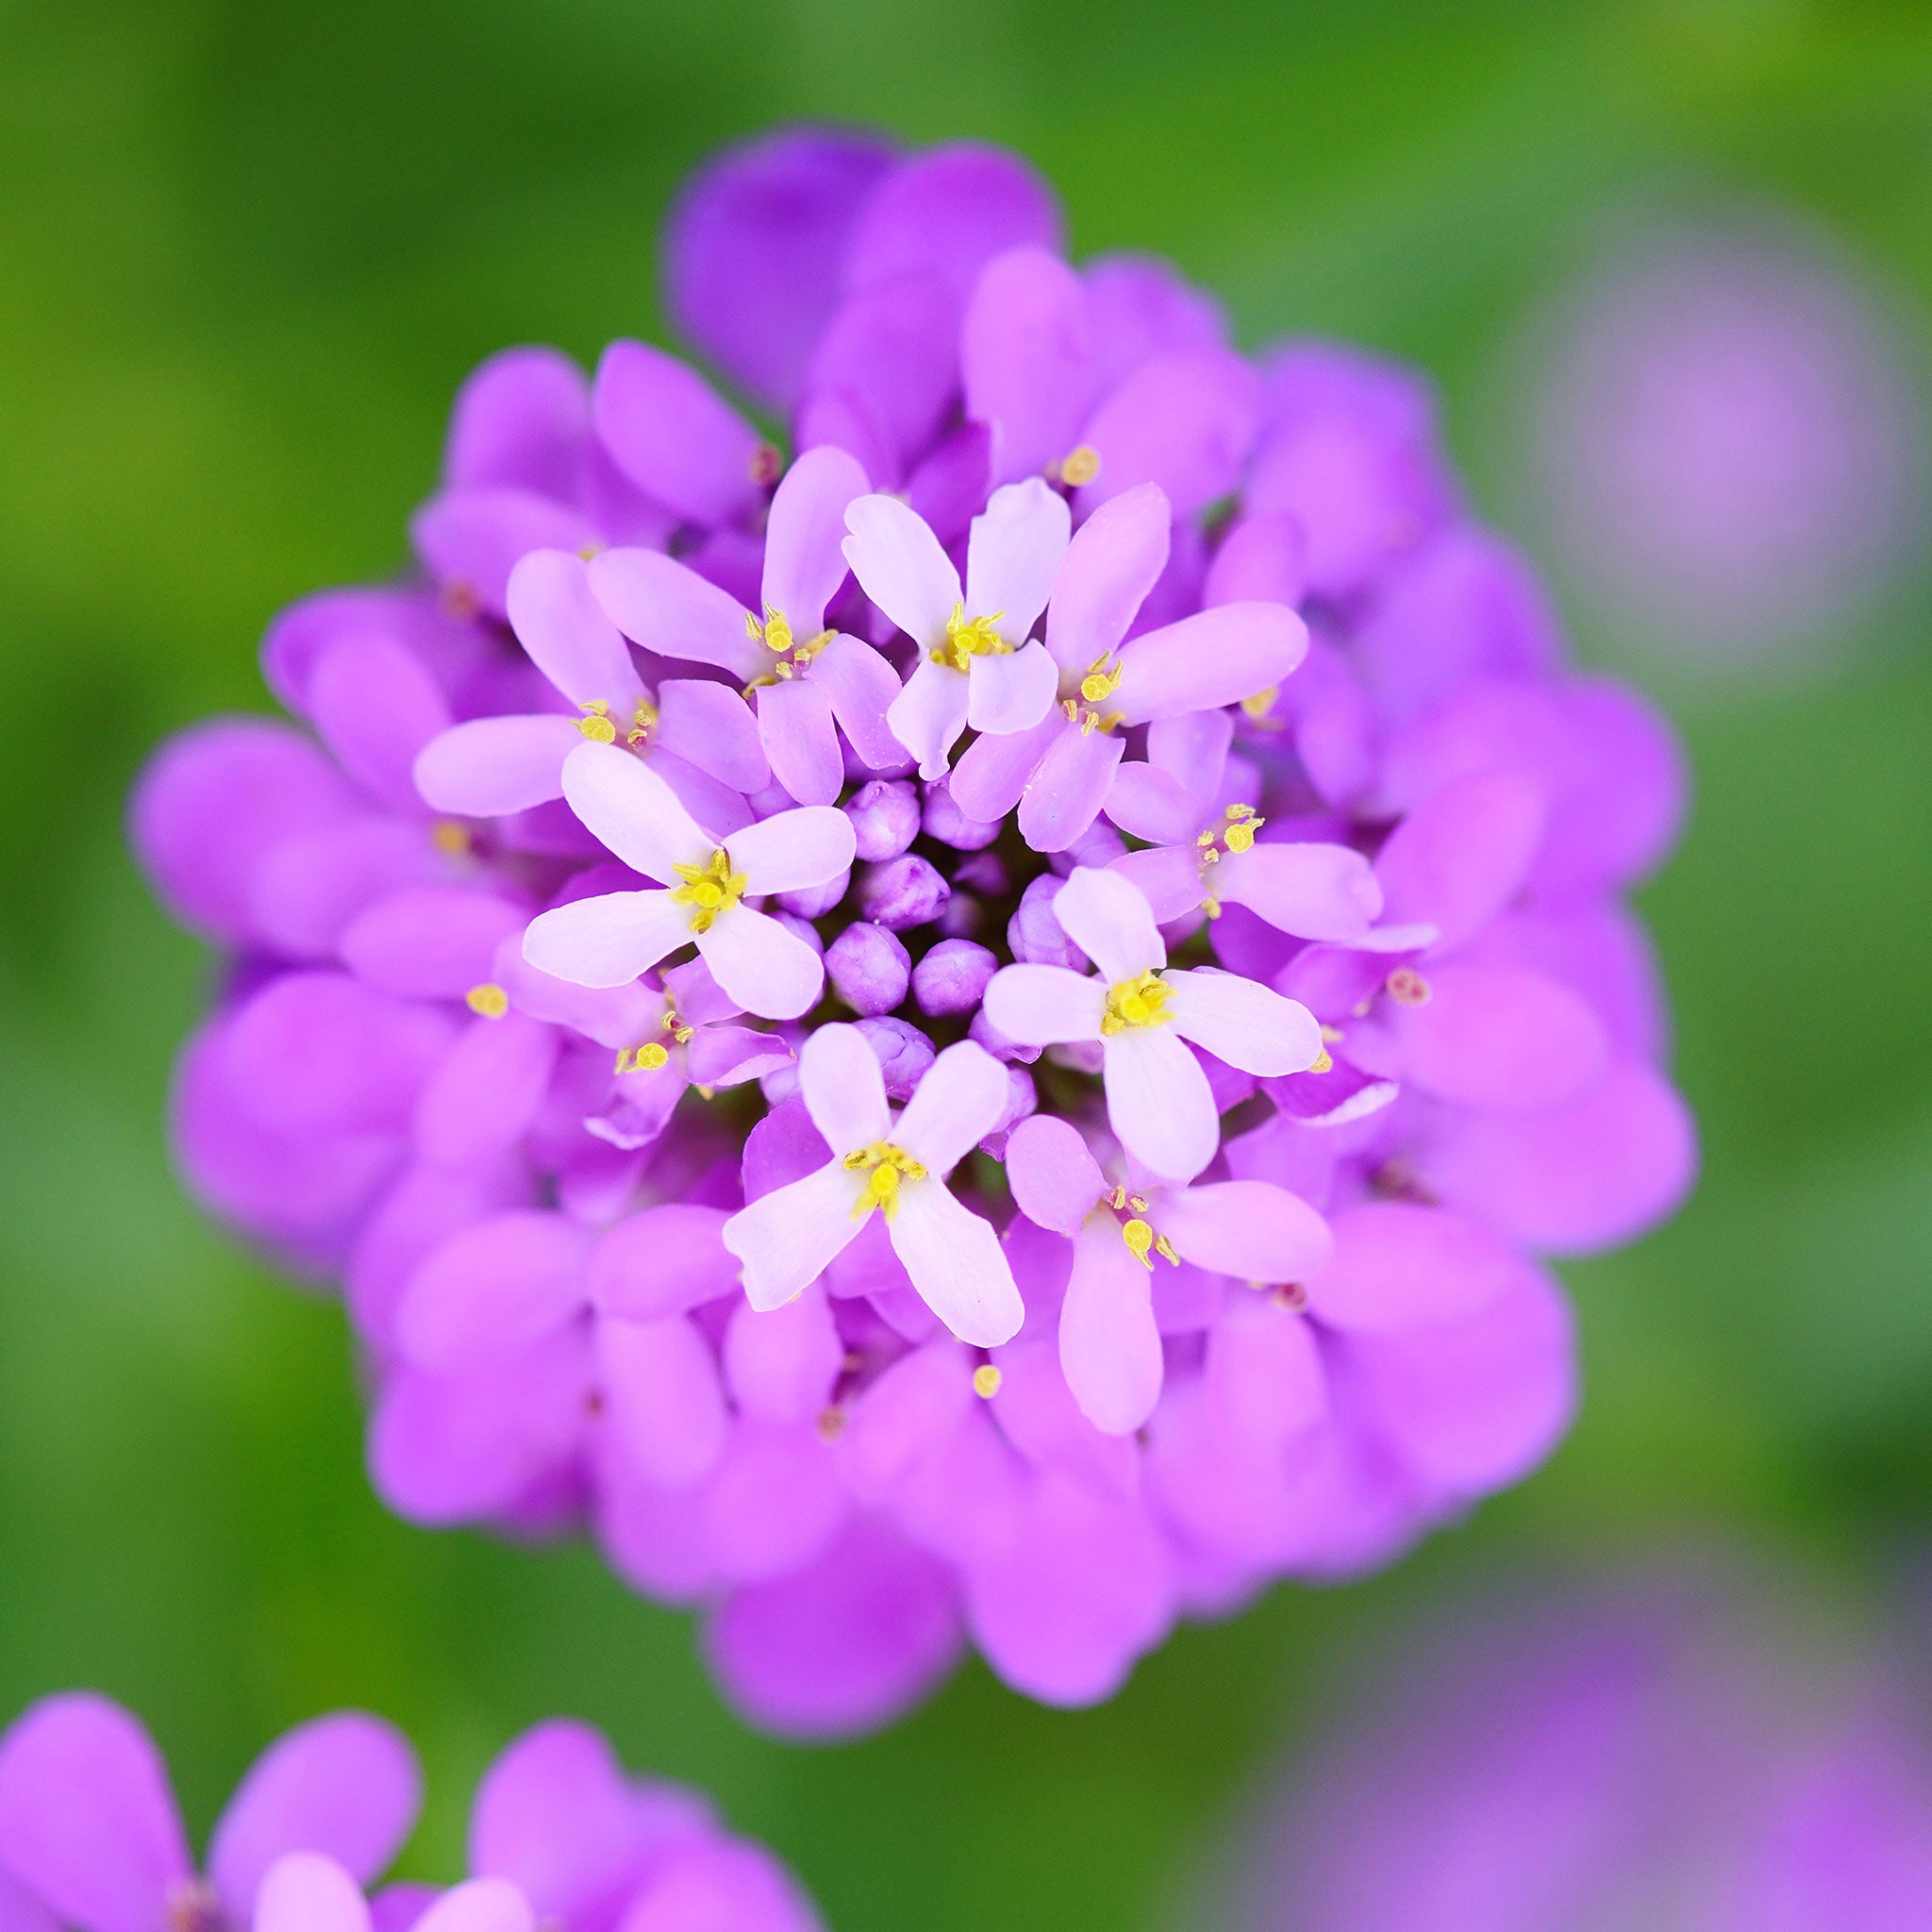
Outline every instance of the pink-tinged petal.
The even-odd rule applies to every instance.
[[[1080,867],[1062,885],[1053,900],[1053,911],[1066,934],[1093,961],[1104,981],[1114,984],[1166,966],[1166,951],[1146,899],[1125,877],[1112,870]]]
[[[508,579],[519,558],[536,549],[575,551],[597,542],[599,533],[582,510],[547,494],[520,487],[490,486],[447,489],[424,505],[409,521],[411,543],[433,577],[452,591],[466,595],[494,617],[506,614]]]
[[[341,961],[368,984],[399,997],[427,999],[458,998],[490,976],[497,947],[527,924],[527,908],[492,891],[465,887],[421,886],[390,894],[366,909],[344,930],[341,944]]]
[[[663,774],[615,745],[586,742],[574,751],[563,768],[564,793],[574,812],[600,841],[636,872],[669,884],[677,881],[676,865],[707,862],[718,841],[692,819]]]
[[[761,1196],[726,1222],[723,1233],[724,1243],[741,1261],[746,1293],[754,1309],[774,1309],[789,1301],[821,1274],[859,1231],[854,1213],[864,1189],[864,1176],[844,1167],[842,1155],[812,1174]]]
[[[974,657],[968,674],[967,723],[978,733],[999,736],[1031,732],[1055,708],[1058,673],[1043,645],[1036,641],[1024,643],[1015,653]]]
[[[1081,840],[1101,811],[1124,751],[1123,741],[1112,733],[1062,728],[1052,741],[1027,781],[1019,810],[1019,825],[1031,849],[1048,854],[1068,850]]]
[[[536,1922],[528,1900],[521,1888],[507,1880],[485,1877],[460,1883],[441,1894],[424,1914],[411,1932],[533,1932]]]
[[[1007,1070],[979,1045],[970,1040],[956,1042],[941,1052],[924,1076],[891,1131],[892,1139],[938,1177],[949,1173],[1004,1117],[1009,1101]]]
[[[1410,1334],[1353,1338],[1344,1345],[1355,1386],[1371,1424],[1423,1477],[1461,1494],[1479,1494],[1517,1480],[1543,1460],[1570,1425],[1576,1403],[1575,1337],[1567,1299],[1541,1272],[1520,1262],[1506,1291],[1482,1312],[1467,1320]]]
[[[1236,1442],[1265,1454],[1279,1454],[1294,1438],[1322,1421],[1329,1410],[1326,1376],[1309,1324],[1300,1315],[1261,1294],[1235,1294],[1209,1333],[1206,1374],[1213,1409]]]
[[[828,1404],[843,1364],[845,1348],[824,1292],[810,1286],[795,1299],[778,1308],[761,1312],[741,1302],[734,1310],[724,1336],[723,1357],[724,1374],[738,1412],[765,1421],[785,1424],[813,1423]]]
[[[423,1088],[412,1117],[410,1132],[422,1164],[448,1170],[485,1169],[511,1155],[545,1099],[562,1042],[556,1029],[513,1012],[493,1020],[478,1018],[459,1038]]]
[[[1099,475],[1077,493],[1076,509],[1084,516],[1127,489],[1151,480],[1164,489],[1176,518],[1187,519],[1236,488],[1259,425],[1261,401],[1258,378],[1245,359],[1227,350],[1163,352],[1143,363],[1108,396],[1088,425],[1084,439],[1100,456]]]
[[[1067,455],[1078,441],[1096,384],[1095,350],[1086,291],[1078,275],[1051,251],[1024,246],[995,257],[981,273],[964,314],[960,335],[961,374],[968,417],[994,427],[994,479],[1003,483],[1040,474]]]
[[[255,1761],[221,1815],[210,1840],[207,1871],[235,1921],[250,1916],[265,1874],[276,1859],[292,1851],[325,1854],[355,1885],[369,1885],[387,1869],[414,1826],[421,1806],[421,1777],[412,1745],[392,1725],[361,1712],[343,1711],[318,1718],[287,1733]]]
[[[442,477],[452,487],[501,485],[525,488],[567,501],[577,496],[591,428],[590,384],[574,360],[554,348],[531,346],[508,349],[490,357],[466,377],[456,395],[443,456]]]
[[[224,1891],[231,1923],[252,1924],[255,1932],[371,1932],[371,1911],[355,1878],[334,1857],[315,1852],[296,1851],[276,1857],[256,1884],[238,1895],[250,1903],[242,1908]]]
[[[859,758],[871,769],[879,770],[901,764],[905,753],[887,721],[889,709],[902,690],[898,675],[882,653],[858,639],[842,633],[833,637],[811,662],[809,680],[828,695],[837,723]]]
[[[1038,475],[995,489],[984,511],[973,519],[969,539],[966,587],[967,615],[991,618],[998,611],[997,632],[1008,643],[1017,647],[1028,635],[1036,619],[1046,607],[1071,535],[1071,514],[1063,498]]]
[[[1435,1096],[1474,1107],[1531,1110],[1566,1106],[1579,1100],[1603,1075],[1608,1064],[1608,1041],[1595,1012],[1579,995],[1547,974],[1523,969],[1448,962],[1427,973],[1430,996],[1424,1005],[1391,1005],[1390,1024],[1399,1048],[1401,1076]]]
[[[573,719],[555,714],[491,717],[463,722],[437,734],[416,754],[411,775],[417,794],[434,810],[470,817],[499,817],[525,810],[562,796],[562,766],[569,754],[585,742]]]
[[[673,1492],[691,1489],[708,1474],[723,1450],[729,1424],[716,1357],[708,1341],[689,1317],[679,1314],[653,1321],[633,1321],[608,1315],[597,1323],[594,1334],[594,1360],[608,1424],[634,1469],[649,1482]]]
[[[721,1573],[730,1582],[762,1580],[784,1574],[811,1560],[832,1538],[848,1510],[828,1446],[811,1426],[781,1426],[741,1419],[719,1461],[700,1491],[700,1506]]]
[[[693,936],[701,956],[723,990],[746,1011],[772,1020],[796,1019],[816,1003],[824,988],[824,967],[821,956],[779,921],[741,904],[718,919],[707,931]]]
[[[402,1350],[415,1365],[441,1374],[459,1374],[523,1352],[567,1323],[586,1303],[582,1268],[591,1244],[587,1232],[558,1212],[532,1210],[492,1216],[458,1233],[436,1250],[410,1278],[396,1314],[396,1335]]]
[[[640,1853],[637,1797],[605,1737],[589,1724],[555,1719],[525,1732],[499,1756],[482,1778],[471,1812],[468,1851],[471,1872],[514,1883],[546,1922],[574,1925],[586,1913],[604,1907],[635,1866]]]
[[[1520,773],[1494,770],[1454,780],[1426,797],[1396,827],[1379,852],[1374,870],[1383,889],[1385,916],[1391,922],[1425,922],[1435,926],[1444,949],[1458,944],[1502,910],[1522,890],[1543,835],[1545,811],[1542,789]]]
[[[1185,1261],[1237,1279],[1263,1283],[1303,1282],[1328,1265],[1334,1241],[1324,1219],[1296,1195],[1262,1180],[1245,1179],[1208,1184],[1163,1194],[1153,1214],[1158,1231],[1170,1239]]]
[[[845,776],[830,697],[814,680],[795,677],[758,689],[757,716],[765,753],[777,784],[803,805],[824,808],[836,802]]]
[[[1208,887],[1224,901],[1247,907],[1269,924],[1298,938],[1342,943],[1359,941],[1383,910],[1383,895],[1376,873],[1359,852],[1339,843],[1263,841],[1244,851],[1226,854],[1208,874]]]
[[[962,1648],[958,1583],[952,1568],[876,1524],[855,1517],[804,1570],[733,1592],[719,1608],[706,1630],[706,1650],[731,1703],[753,1726],[787,1738],[824,1742],[871,1733],[917,1705],[953,1670]]]
[[[797,458],[775,491],[767,523],[761,598],[766,608],[785,614],[800,642],[813,636],[822,625],[824,609],[847,574],[842,546],[847,507],[871,489],[864,471],[854,458],[841,449],[825,446],[808,450]]]
[[[1107,817],[1123,831],[1158,846],[1191,847],[1203,815],[1203,804],[1176,779],[1145,760],[1124,760],[1115,769],[1104,807]],[[1191,873],[1197,872],[1196,856],[1191,851],[1179,854]],[[1143,858],[1145,854],[1130,854],[1128,858]],[[1199,714],[1219,717],[1221,713]]]
[[[958,1339],[972,1346],[993,1347],[1012,1339],[1024,1322],[1024,1307],[1004,1250],[991,1224],[960,1205],[937,1177],[903,1185],[889,1230],[891,1243],[922,1299]]]
[[[806,416],[824,420],[817,406],[822,398],[834,397],[871,432],[855,440],[855,455],[862,454],[876,487],[891,487],[943,430],[957,395],[958,304],[943,283],[929,274],[909,273],[861,290],[843,302],[817,344],[806,378]],[[820,434],[818,441],[838,440]]]
[[[765,648],[747,633],[744,609],[738,600],[682,563],[659,552],[635,547],[604,550],[589,560],[588,576],[598,604],[624,635],[660,656],[714,665],[742,681],[766,669]]]
[[[585,1269],[584,1288],[592,1304],[607,1313],[641,1322],[679,1314],[738,1290],[738,1266],[721,1240],[727,1216],[724,1210],[691,1204],[673,1203],[645,1208],[620,1221],[595,1244]]]
[[[1173,509],[1163,490],[1151,482],[1122,492],[1087,518],[1066,552],[1048,607],[1045,642],[1061,670],[1075,678],[1118,646],[1168,562],[1172,538]]]
[[[1065,719],[1055,711],[1051,711],[1028,730],[1007,735],[980,737],[962,756],[951,777],[949,789],[954,801],[967,817],[984,824],[996,824],[1019,803],[1028,780],[1047,750],[1067,727]]]
[[[1417,1178],[1447,1203],[1481,1216],[1523,1242],[1558,1254],[1588,1254],[1629,1241],[1673,1213],[1690,1189],[1697,1164],[1696,1132],[1688,1107],[1667,1081],[1648,1067],[1620,1065],[1575,1105],[1528,1113],[1457,1111],[1453,1128],[1427,1140],[1412,1158]]]
[[[1126,1246],[1118,1224],[1098,1217],[1076,1236],[1072,1272],[1058,1324],[1058,1354],[1065,1379],[1083,1414],[1105,1433],[1124,1437],[1140,1427],[1152,1412],[1159,1397],[1164,1369],[1162,1347],[1152,1307],[1152,1276]]]
[[[804,1103],[815,1127],[834,1153],[841,1156],[888,1138],[891,1123],[880,1063],[871,1043],[857,1026],[838,1022],[815,1029],[799,1051],[799,1087]]]
[[[247,879],[249,935],[274,952],[300,960],[325,958],[336,953],[343,929],[364,908],[388,892],[447,875],[448,868],[436,852],[424,825],[391,816],[371,814],[287,839],[265,853]]]
[[[1306,1283],[1310,1312],[1327,1326],[1361,1333],[1388,1333],[1467,1320],[1490,1306],[1508,1286],[1520,1263],[1507,1245],[1482,1225],[1457,1213],[1404,1203],[1369,1203],[1345,1209],[1331,1220],[1334,1251],[1328,1265]]]
[[[587,987],[603,989],[625,986],[691,937],[687,908],[674,903],[668,891],[642,891],[607,894],[574,902],[539,915],[524,936],[524,958],[536,970]]]
[[[24,1884],[4,1871],[0,1871],[0,1932],[63,1932],[60,1922],[47,1906]]]
[[[638,341],[612,342],[600,359],[592,391],[592,409],[598,435],[625,475],[641,489],[685,518],[707,526],[731,523],[757,501],[761,438],[697,373],[666,353]]]
[[[755,815],[743,795],[705,771],[664,749],[655,747],[645,753],[643,762],[664,779],[686,812],[718,841],[726,840],[752,821]]]
[[[924,649],[942,641],[947,623],[964,595],[956,570],[929,528],[911,509],[892,496],[874,494],[858,498],[846,510],[847,536],[842,554],[868,597]]]
[[[693,1084],[704,1086],[729,1086],[758,1078],[793,1061],[793,1052],[782,1038],[752,1028],[712,1024],[700,1029],[687,1048],[688,1072]]]
[[[1234,524],[1217,549],[1201,593],[1204,608],[1245,600],[1300,606],[1307,589],[1307,540],[1299,520],[1286,510],[1250,515]]]
[[[725,685],[707,679],[678,679],[663,682],[658,692],[658,723],[651,738],[652,746],[705,772],[734,792],[760,792],[770,782],[771,773],[760,740],[758,722],[742,697]],[[735,829],[718,824],[716,830]]]
[[[160,1756],[137,1720],[117,1705],[92,1693],[75,1692],[49,1697],[28,1707],[0,1740],[0,1864],[40,1896],[64,1923],[87,1932],[155,1932],[165,1924],[169,1894],[193,1876],[187,1844]]]
[[[873,403],[847,387],[808,387],[792,424],[793,445],[801,452],[825,447],[842,450],[859,463],[875,490],[897,490],[902,484],[902,464],[894,437]],[[840,313],[841,338],[850,336],[853,321],[848,304]],[[849,360],[852,344],[841,341],[840,361]]]
[[[713,1836],[690,1836],[672,1844],[654,1864],[623,1920],[624,1932],[708,1932],[708,1928],[730,1928],[730,1932],[823,1932],[822,1924],[796,1880],[775,1856],[761,1845]]]
[[[944,1333],[897,1358],[846,1403],[847,1424],[837,1443],[837,1454],[847,1488],[862,1503],[881,1502],[914,1461],[946,1442],[976,1401],[972,1385],[973,1358],[955,1339]]]
[[[922,656],[902,690],[888,708],[887,723],[897,741],[919,761],[921,775],[931,780],[945,774],[949,751],[966,727],[969,704],[969,677],[949,666]]]
[[[1155,846],[1124,855],[1107,868],[1126,877],[1147,901],[1154,919],[1162,925],[1199,908],[1208,895],[1208,885],[1204,881],[1195,848],[1191,845]]]
[[[1671,849],[1681,828],[1690,786],[1683,750],[1670,723],[1641,694],[1607,678],[1574,679],[1563,691],[1564,708],[1580,756],[1570,785],[1555,804],[1532,880],[1537,891],[1554,892],[1584,886],[1633,884],[1648,874]]]
[[[984,425],[967,422],[947,436],[919,462],[903,486],[907,500],[944,545],[951,546],[966,534],[973,516],[982,508],[994,482],[991,474],[991,433]]]
[[[393,639],[374,633],[344,637],[328,647],[311,671],[307,694],[308,712],[322,737],[347,773],[381,802],[407,811],[417,800],[411,767],[418,752],[452,722],[440,688],[417,657]]]
[[[1122,680],[1107,705],[1129,724],[1238,703],[1282,682],[1301,661],[1307,648],[1307,632],[1299,616],[1284,606],[1242,602],[1217,607],[1136,639],[1122,654]]]
[[[1030,244],[1053,250],[1062,239],[1059,210],[1051,191],[1025,164],[1005,150],[960,142],[929,149],[893,169],[867,201],[848,243],[843,268],[848,287],[860,288],[911,271],[938,274],[963,306],[987,263],[1007,249]]]
[[[510,574],[506,599],[510,625],[530,658],[557,689],[580,707],[599,701],[612,709],[620,733],[643,689],[624,638],[593,596],[585,559],[572,551],[541,550],[524,556]]]
[[[1318,1023],[1305,1007],[1244,976],[1208,967],[1165,975],[1170,1000],[1167,1009],[1174,1030],[1232,1066],[1261,1076],[1299,1073],[1313,1065],[1324,1050]]]
[[[1166,350],[1210,350],[1225,346],[1228,337],[1227,322],[1216,299],[1186,283],[1168,262],[1154,257],[1124,252],[1089,259],[1082,273],[1095,320],[1095,337],[1102,361],[1105,387],[1112,387],[1148,358]]]
[[[411,1932],[439,1895],[437,1887],[414,1881],[402,1880],[384,1886],[368,1899],[373,1932]]]
[[[1147,756],[1150,765],[1174,778],[1206,810],[1223,797],[1234,731],[1234,719],[1224,711],[1206,711],[1158,719],[1150,724],[1147,734]]]
[[[1107,990],[1102,980],[1058,966],[1022,963],[1000,970],[988,984],[983,1000],[987,1020],[1007,1039],[1022,1045],[1036,1046],[1100,1039]]]
[[[1069,1122],[1053,1115],[1036,1114],[1016,1125],[1008,1141],[1005,1165],[1008,1183],[1021,1212],[1040,1226],[1069,1237],[1075,1234],[1107,1190],[1104,1177],[1080,1132]]]
[[[1155,1174],[1173,1181],[1191,1180],[1213,1158],[1219,1142],[1219,1118],[1206,1073],[1179,1036],[1166,1025],[1128,1028],[1105,1040],[1104,1084],[1110,1125],[1128,1154]]]

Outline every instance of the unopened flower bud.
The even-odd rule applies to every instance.
[[[918,1028],[897,1018],[869,1017],[856,1023],[858,1031],[864,1035],[879,1059],[889,1098],[898,1102],[908,1101],[937,1056],[931,1041]]]
[[[849,887],[851,874],[849,868],[822,885],[780,893],[775,896],[774,904],[785,911],[806,920],[817,919],[840,903]]]
[[[970,1012],[978,1006],[986,986],[997,968],[996,955],[984,946],[963,939],[947,939],[935,945],[911,971],[910,983],[914,998],[922,1012],[936,1018]]]
[[[1017,961],[1061,966],[1084,973],[1090,965],[1086,955],[1070,940],[1055,916],[1051,905],[1064,881],[1049,874],[1031,880],[1007,927],[1008,943]]]
[[[859,886],[859,907],[864,917],[893,931],[905,931],[931,922],[950,897],[951,889],[933,865],[923,858],[909,853],[867,868]]]
[[[911,973],[911,961],[906,946],[892,932],[874,924],[856,923],[838,935],[824,954],[825,971],[835,993],[857,1012],[867,1017],[888,1013],[904,1001]]]
[[[953,799],[948,778],[941,778],[924,785],[924,828],[929,836],[962,851],[977,851],[992,843],[999,834],[1000,824],[968,818]]]
[[[979,1142],[981,1149],[994,1158],[1003,1158],[1008,1135],[1018,1124],[1037,1110],[1038,1103],[1037,1091],[1032,1075],[1018,1065],[1008,1065],[1008,1094],[1006,1108],[997,1124]]]
[[[914,785],[905,780],[874,779],[865,784],[843,808],[854,825],[858,858],[869,861],[882,861],[897,857],[910,845],[920,827],[921,809]]]

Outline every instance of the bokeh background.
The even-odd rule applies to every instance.
[[[718,0],[704,8],[611,0],[0,0],[0,1715],[54,1687],[96,1685],[138,1707],[165,1744],[197,1830],[269,1736],[314,1710],[357,1702],[396,1717],[425,1746],[433,1801],[408,1866],[450,1873],[475,1774],[517,1726],[559,1710],[603,1723],[632,1764],[698,1780],[796,1865],[841,1930],[1145,1926],[1161,1919],[1267,1767],[1374,1657],[1552,1567],[1610,1570],[1664,1549],[1749,1547],[1854,1626],[1920,1615],[1932,1458],[1932,603],[1917,558],[1912,455],[1924,315],[1932,310],[1932,23],[1923,7],[1699,0],[1612,5],[956,0]],[[398,569],[406,515],[432,485],[446,403],[466,368],[501,344],[551,341],[590,360],[611,335],[658,334],[654,238],[674,184],[714,143],[800,115],[876,123],[915,142],[970,134],[1018,146],[1061,188],[1076,249],[1154,248],[1224,295],[1246,346],[1288,331],[1332,332],[1423,363],[1441,385],[1450,441],[1486,512],[1548,551],[1584,656],[1635,671],[1679,713],[1696,768],[1694,814],[1678,860],[1644,896],[1675,1004],[1679,1070],[1706,1136],[1703,1185],[1676,1224],[1626,1254],[1566,1271],[1580,1303],[1589,1394],[1577,1431],[1544,1473],[1379,1580],[1334,1591],[1278,1591],[1240,1621],[1180,1635],[1107,1708],[1070,1716],[1025,1706],[972,1665],[928,1710],[868,1743],[804,1752],[747,1736],[709,1691],[683,1618],[641,1604],[579,1546],[527,1550],[399,1525],[369,1495],[344,1324],[331,1303],[294,1292],[203,1220],[170,1174],[160,1124],[169,1058],[200,1005],[208,961],[151,907],[120,841],[126,784],[160,735],[210,709],[267,709],[253,647],[273,610],[308,590]],[[1770,234],[1860,316],[1899,462],[1851,584],[1761,657],[1733,636],[1713,670],[1695,608],[1631,616],[1559,514],[1570,453],[1548,439],[1579,305],[1654,222],[1691,235]]]

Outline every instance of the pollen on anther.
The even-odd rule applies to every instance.
[[[845,1409],[833,1404],[823,1409],[816,1418],[814,1425],[815,1431],[821,1440],[827,1442],[836,1441],[843,1433],[847,1419]]]
[[[509,997],[505,988],[493,982],[482,982],[471,988],[465,995],[465,1002],[472,1012],[482,1018],[500,1019],[509,1010]]]
[[[439,853],[449,858],[459,858],[468,854],[472,842],[469,828],[455,819],[440,819],[433,824],[430,833],[431,842]]]
[[[1386,981],[1386,988],[1391,999],[1402,1005],[1418,1007],[1428,1003],[1433,993],[1426,978],[1410,967],[1398,967],[1390,973]]]
[[[987,1363],[981,1365],[974,1370],[972,1379],[972,1385],[975,1394],[986,1400],[990,1400],[997,1394],[1003,1383],[1003,1372],[994,1364]]]
[[[1100,473],[1101,459],[1099,453],[1091,445],[1081,443],[1069,452],[1059,462],[1060,478],[1071,487],[1082,487],[1092,482]]]

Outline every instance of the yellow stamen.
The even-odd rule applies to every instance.
[[[687,1043],[693,1036],[695,1028],[682,1020],[674,1008],[667,1007],[662,1023],[664,1029],[671,1034],[677,1043]]]
[[[997,1394],[1003,1382],[1003,1373],[997,1366],[988,1363],[976,1367],[972,1377],[972,1386],[976,1395],[989,1401]]]
[[[846,1155],[843,1164],[850,1171],[870,1171],[867,1184],[852,1212],[853,1221],[862,1221],[875,1208],[881,1209],[889,1224],[896,1215],[902,1180],[917,1181],[925,1178],[928,1171],[918,1160],[892,1143],[880,1141]]]
[[[1153,1256],[1158,1254],[1174,1265],[1178,1265],[1178,1256],[1166,1237],[1158,1233],[1146,1220],[1137,1216],[1122,1224],[1121,1231],[1124,1241],[1138,1261],[1151,1273],[1153,1269]],[[1144,1208],[1146,1203],[1141,1200],[1140,1205]]]
[[[1117,663],[1108,669],[1108,654],[1104,654],[1090,666],[1079,686],[1079,695],[1089,704],[1098,704],[1113,694],[1120,685],[1124,673],[1123,667]]]
[[[763,623],[747,611],[745,621],[747,633],[753,641],[761,643],[781,657],[792,649],[793,638],[790,622],[783,612],[766,604]]]
[[[715,848],[708,864],[704,868],[677,863],[673,868],[682,883],[672,891],[672,902],[692,907],[689,926],[693,933],[707,933],[719,916],[739,903],[747,884],[746,875],[733,871],[726,848]]]
[[[491,982],[484,982],[472,987],[465,995],[465,1002],[471,1011],[480,1017],[494,1020],[502,1017],[509,1010],[509,999],[507,991],[501,985]]]
[[[947,621],[945,641],[933,647],[929,655],[934,661],[946,664],[962,673],[968,671],[973,658],[978,656],[1010,654],[1013,648],[994,628],[1004,610],[966,619],[963,603],[956,601],[952,614]]]
[[[1313,1074],[1325,1074],[1333,1070],[1334,1062],[1332,1057],[1324,1045],[1317,1057],[1307,1071]]]
[[[626,737],[626,743],[634,749],[642,747],[657,728],[659,717],[657,708],[647,700],[640,699],[634,708],[632,726]]]
[[[1265,823],[1251,805],[1229,805],[1224,815],[1227,822],[1222,835],[1224,844],[1229,853],[1240,853],[1252,849],[1256,834]]]
[[[1279,686],[1271,686],[1241,701],[1241,708],[1252,720],[1257,723],[1265,722],[1272,711],[1279,691]]]
[[[1110,1037],[1124,1030],[1166,1024],[1174,1017],[1165,1010],[1172,992],[1156,972],[1146,971],[1132,979],[1118,982],[1108,989],[1101,1027],[1103,1034]]]
[[[667,1065],[670,1058],[668,1050],[659,1042],[651,1041],[638,1047],[620,1050],[616,1058],[615,1072],[620,1074],[634,1072],[657,1071]]]
[[[1058,468],[1061,480],[1073,487],[1082,487],[1093,481],[1098,475],[1101,466],[1101,456],[1091,445],[1081,443],[1069,452],[1060,461]]]
[[[609,708],[608,702],[600,699],[579,706],[587,715],[577,722],[577,728],[586,739],[593,742],[613,743],[617,734],[615,725],[608,715]]]
[[[468,855],[471,844],[470,830],[458,821],[444,818],[437,820],[431,827],[430,836],[434,848],[444,857],[458,858]]]

